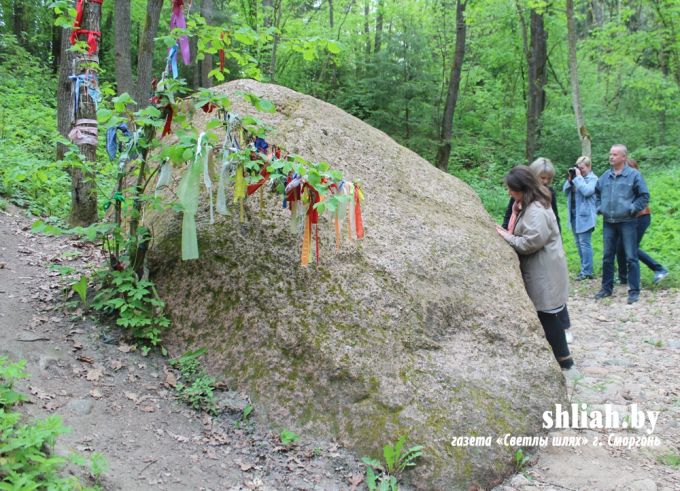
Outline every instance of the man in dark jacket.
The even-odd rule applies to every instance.
[[[623,145],[617,144],[611,147],[609,158],[610,168],[598,180],[596,188],[596,200],[597,212],[603,215],[603,272],[601,289],[595,296],[596,300],[612,295],[614,278],[614,261],[618,241],[621,240],[625,251],[628,273],[628,304],[639,301],[640,283],[640,276],[637,241],[637,226],[636,215],[647,206],[650,196],[646,183],[640,173],[627,165],[627,148]]]

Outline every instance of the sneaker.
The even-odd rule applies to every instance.
[[[604,290],[599,290],[601,291],[597,292],[594,298],[597,300],[598,300],[602,299],[606,297],[610,297],[612,294],[612,292]]]
[[[618,280],[619,284],[624,285],[626,285],[628,282],[627,278],[621,278],[621,276]]]
[[[632,293],[628,295],[627,303],[630,305],[637,302],[639,299],[639,293]]]
[[[588,279],[592,279],[593,277],[592,275],[580,274],[576,277],[577,282],[578,281],[582,281]]]
[[[653,282],[655,285],[659,283],[668,275],[668,271],[666,269],[662,269],[662,270],[656,272],[654,276]]]
[[[570,344],[573,342],[573,336],[570,332],[566,331],[565,333],[566,341],[569,345]]]

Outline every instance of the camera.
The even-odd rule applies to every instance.
[[[573,167],[568,169],[568,173],[570,178],[573,179],[576,177],[576,167]]]

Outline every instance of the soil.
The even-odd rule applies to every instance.
[[[72,430],[60,438],[55,452],[66,454],[75,450],[86,456],[96,451],[104,455],[109,465],[100,485],[109,490],[342,490],[365,489],[361,460],[331,441],[316,441],[304,435],[292,445],[282,445],[279,435],[282,428],[270,428],[261,420],[242,421],[247,396],[224,389],[217,392],[222,411],[215,417],[194,410],[175,398],[176,373],[168,366],[168,359],[154,353],[144,356],[117,329],[91,317],[80,308],[64,309],[65,301],[77,305],[77,297],[63,287],[82,271],[89,272],[104,260],[94,245],[67,237],[52,238],[31,233],[31,221],[22,210],[11,208],[0,214],[0,355],[15,361],[25,359],[29,378],[18,387],[30,397],[22,411],[35,418],[57,413]],[[608,443],[608,436],[645,436],[644,430],[552,430],[547,436],[574,436],[588,439],[588,445],[526,447],[526,462],[518,464],[519,472],[494,489],[498,491],[625,489],[657,491],[680,489],[680,469],[672,464],[680,455],[680,293],[662,289],[644,290],[639,303],[627,306],[625,288],[619,286],[613,298],[598,302],[591,299],[599,284],[595,281],[574,283],[569,305],[574,339],[571,348],[578,367],[565,373],[571,403],[585,404],[588,412],[609,405],[625,413],[634,404],[643,411],[661,411],[653,433],[659,445],[629,448]],[[87,480],[81,469],[67,470]],[[75,274],[65,274],[65,268],[74,268]],[[596,438],[602,445],[591,445]]]

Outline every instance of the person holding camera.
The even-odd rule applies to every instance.
[[[567,344],[565,329],[569,328],[570,322],[567,306],[569,287],[566,259],[556,218],[551,208],[551,196],[546,187],[540,183],[534,172],[525,166],[519,166],[512,169],[505,177],[504,181],[514,202],[512,213],[507,228],[496,225],[497,233],[515,249],[519,257],[520,268],[527,293],[533,303],[547,339],[560,366],[564,369],[570,369],[574,363]]]
[[[617,144],[611,147],[609,156],[610,168],[598,180],[596,188],[597,212],[603,215],[603,272],[601,289],[594,297],[598,300],[612,295],[614,280],[614,262],[618,241],[621,240],[626,255],[628,287],[628,305],[639,301],[640,283],[640,276],[638,252],[637,214],[647,207],[650,196],[646,183],[640,173],[627,165],[627,148],[623,145]]]
[[[590,158],[582,155],[576,162],[575,167],[569,169],[567,179],[564,184],[563,189],[567,197],[568,225],[572,230],[580,260],[580,272],[576,279],[579,281],[593,278],[593,253],[591,241],[593,232],[596,222],[596,202],[595,191],[598,179],[592,170],[592,163]]]

